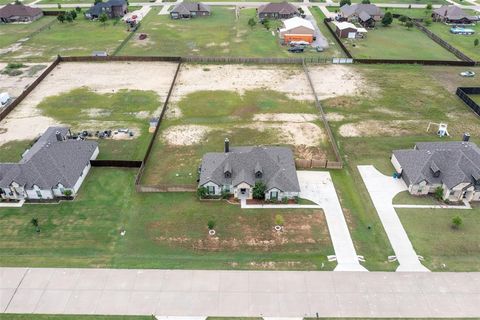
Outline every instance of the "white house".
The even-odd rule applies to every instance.
[[[21,160],[17,163],[0,163],[0,198],[13,200],[32,199],[51,199],[68,195],[75,196],[88,173],[91,167],[90,160],[94,160],[98,155],[99,151],[97,142],[68,139],[68,128],[62,127],[50,127],[46,131],[29,150],[24,153]]]
[[[480,150],[473,142],[435,142],[433,143],[416,143],[415,148],[408,150],[395,150],[392,155],[391,161],[397,173],[401,175],[407,185],[409,192],[413,195],[425,195],[429,193],[434,193],[439,187],[443,189],[443,196],[444,200],[455,201],[480,201]]]

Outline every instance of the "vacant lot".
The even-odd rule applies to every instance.
[[[457,35],[450,32],[451,26],[441,23],[432,23],[428,28],[434,33],[453,46],[461,51],[473,60],[480,61],[480,48],[474,45],[474,40],[480,37],[478,35],[480,32],[480,25],[478,24],[474,26],[468,26],[465,28],[474,29],[476,34],[472,35]]]
[[[413,27],[409,29],[402,25],[398,20],[395,19],[391,26],[384,27],[380,24],[373,30],[369,30],[365,39],[357,39],[353,40],[347,39],[342,40],[348,49],[355,58],[378,59],[412,59],[435,60],[458,60],[455,56],[434,42],[419,30]]]
[[[137,194],[133,184],[136,170],[93,169],[87,178],[77,199],[72,202],[66,202],[56,205],[27,205],[22,208],[1,208],[0,213],[0,265],[5,266],[39,266],[141,268],[232,269],[301,269],[305,270],[330,269],[335,265],[326,261],[326,255],[334,253],[322,210],[303,209],[293,210],[243,210],[237,205],[231,205],[224,202],[199,202],[194,193],[171,193]],[[276,214],[282,214],[285,220],[285,232],[278,233],[273,230]],[[208,220],[216,221],[216,237],[209,237],[207,225]],[[41,230],[40,234],[36,233],[30,222],[33,217],[38,219]],[[122,229],[127,230],[124,238],[119,234]]]
[[[169,184],[183,184],[196,185],[197,169],[205,152],[221,152],[223,148],[223,139],[229,138],[233,146],[250,145],[287,145],[293,148],[297,158],[333,159],[332,151],[323,126],[313,102],[313,96],[302,69],[295,66],[183,65],[167,112],[145,173],[143,183],[148,185]],[[355,91],[358,84],[354,78],[346,85],[340,87],[347,78],[344,67],[339,66],[326,66],[312,69],[312,78],[323,83],[323,90],[318,92],[321,97],[337,96],[350,90]]]
[[[53,60],[55,56],[59,54],[64,56],[83,55],[90,56],[94,50],[106,51],[111,54],[114,50],[123,40],[128,34],[125,24],[120,21],[109,21],[104,25],[97,21],[90,21],[79,15],[75,21],[71,23],[66,22],[62,23],[56,21],[48,28],[33,36],[25,42],[16,45],[14,50],[6,54],[0,56],[4,60],[47,61]],[[43,18],[38,21],[41,21],[47,18]]]
[[[136,35],[119,54],[126,55],[173,56],[233,56],[248,57],[298,57],[304,55],[288,53],[286,47],[282,47],[277,34],[273,30],[268,30],[260,24],[251,27],[247,24],[249,19],[256,16],[255,9],[240,9],[238,18],[236,18],[234,7],[219,7],[215,6],[212,10],[212,16],[187,20],[173,20],[167,15],[158,15],[158,8],[153,8],[143,21],[140,31],[148,35],[148,39],[140,40]],[[330,57],[329,52],[317,53],[313,49],[307,54],[311,56]]]
[[[100,158],[117,159],[142,159],[151,135],[148,131],[149,118],[159,114],[172,80],[176,65],[165,63],[63,63],[56,67],[51,73],[25,100],[0,123],[0,146],[19,152],[50,125],[66,125],[72,127],[72,131],[87,130],[113,130],[126,127],[134,131],[134,136],[116,135],[114,139],[100,139]],[[8,157],[18,158],[21,152]]]

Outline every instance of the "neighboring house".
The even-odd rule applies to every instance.
[[[296,16],[300,16],[299,10],[293,5],[287,2],[282,2],[280,3],[270,3],[260,6],[257,11],[258,12],[258,16],[260,20],[269,19],[287,19],[292,18]]]
[[[356,4],[350,5],[346,4],[340,8],[340,18],[345,21],[352,22],[356,22],[360,23],[363,27],[374,27],[377,22],[383,18],[384,14],[380,8],[373,4]]]
[[[211,16],[211,11],[210,7],[202,3],[196,2],[183,2],[176,5],[170,13],[171,19],[186,19],[200,16]]]
[[[283,21],[284,27],[279,30],[280,36],[283,39],[284,43],[289,43],[293,41],[305,41],[310,43],[314,41],[315,29],[311,22],[305,19],[298,17],[294,17]]]
[[[333,22],[336,27],[335,33],[336,31],[336,33],[339,38],[350,38],[348,39],[362,38],[366,36],[367,30],[366,29],[362,27],[358,27],[353,24],[349,22],[344,21],[342,22]]]
[[[51,199],[64,196],[68,190],[72,197],[76,195],[91,166],[89,161],[96,159],[99,151],[97,142],[68,139],[69,128],[64,127],[49,127],[33,146],[22,155],[22,159],[17,163],[0,163],[0,198],[13,200],[32,199]]]
[[[124,16],[128,11],[128,5],[126,0],[109,0],[106,2],[100,2],[94,5],[85,13],[85,17],[89,19],[97,19],[102,13],[106,13],[109,18],[120,18]]]
[[[280,200],[284,198],[293,198],[299,195],[300,189],[293,154],[289,148],[283,147],[251,146],[230,148],[228,138],[225,141],[225,149],[223,153],[208,153],[203,156],[200,171],[199,187],[205,187],[210,195],[220,195],[224,192],[231,194],[238,199],[252,199],[253,193],[253,188],[256,182],[261,182],[266,185],[265,198],[273,200]]]
[[[409,191],[412,195],[425,195],[429,193],[434,193],[438,187],[443,188],[443,199],[451,201],[480,201],[480,150],[473,142],[435,142],[433,143],[416,143],[415,148],[411,150],[397,150],[393,151],[391,160],[397,172],[404,179]]]
[[[471,24],[477,22],[479,17],[475,16],[467,15],[463,9],[454,5],[445,5],[439,8],[438,8],[433,11],[432,16],[433,20],[439,22],[443,22],[451,24]]]
[[[25,22],[31,22],[37,20],[43,16],[43,12],[41,9],[23,5],[21,4],[8,4],[0,9],[0,23]]]

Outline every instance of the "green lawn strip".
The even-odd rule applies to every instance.
[[[343,43],[355,58],[374,59],[407,59],[440,60],[458,60],[454,55],[440,46],[415,27],[409,29],[404,26],[395,18],[391,26],[385,27],[380,24],[373,30],[369,30],[365,39],[358,39],[354,40],[348,39],[342,39]]]
[[[407,190],[396,195],[393,200],[393,204],[408,205],[445,205],[445,203],[436,199],[435,199],[433,195],[419,196],[412,196]]]
[[[323,21],[325,18],[325,16],[321,10],[317,7],[312,7],[310,10],[312,14],[315,18],[318,26],[320,30],[324,37],[328,40],[329,46],[327,50],[328,54],[332,57],[345,57],[345,54],[331,33],[325,25]]]
[[[95,130],[113,130],[121,128],[130,128],[134,133],[135,139],[128,140],[99,139],[100,151],[99,159],[139,160],[143,158],[152,135],[148,130],[149,125],[148,120],[151,115],[161,107],[158,95],[151,91],[129,90],[120,90],[115,93],[100,94],[91,91],[87,88],[79,88],[66,93],[44,99],[38,106],[43,115],[54,118],[61,123],[71,125],[72,131]],[[144,112],[146,115],[138,116]]]
[[[474,35],[464,35],[454,34],[450,32],[451,25],[447,25],[442,23],[433,23],[427,28],[435,34],[465,54],[473,60],[480,61],[480,45],[476,46],[475,47],[474,42],[475,38],[480,40],[479,32],[480,34],[480,24],[465,27],[476,31]]]
[[[432,10],[423,9],[419,9],[397,8],[386,8],[385,11],[389,11],[393,14],[397,14],[406,16],[410,18],[416,18],[421,19],[419,18],[425,19],[423,18],[431,17],[432,11]]]
[[[86,19],[79,15],[75,21],[71,23],[61,23],[57,21],[50,27],[37,34],[22,45],[20,50],[1,56],[2,60],[41,61],[49,61],[59,54],[64,56],[91,55],[93,51],[99,50],[103,51],[112,52],[128,34],[125,23],[119,20],[118,22],[111,20],[104,25],[97,21],[91,21]]]
[[[24,39],[37,30],[41,29],[44,26],[53,21],[56,17],[49,17],[45,16],[31,23],[25,24],[0,24],[0,49],[4,49],[12,45],[21,39]],[[4,54],[0,54],[0,58],[3,60]]]
[[[25,140],[17,141],[11,141],[0,146],[0,162],[17,162],[21,159],[21,155],[32,145],[33,141]]]
[[[422,263],[432,271],[454,271],[458,272],[467,271],[480,271],[480,223],[480,207],[476,206],[473,210],[429,209],[396,209],[402,223],[417,253],[426,259]],[[461,226],[457,229],[452,228],[452,218],[456,216],[460,216],[463,222]]]
[[[0,314],[0,320],[154,320],[152,316],[111,316],[89,315],[53,315],[31,314]]]
[[[80,194],[74,201],[57,204],[39,204],[25,205],[21,208],[1,208],[0,213],[0,266],[56,267],[168,268],[219,269],[266,269],[331,270],[335,264],[326,262],[326,256],[334,253],[322,210],[309,209],[287,210],[260,209],[256,210],[245,210],[236,205],[230,205],[223,201],[200,202],[194,193],[136,193],[133,182],[136,170],[93,168],[82,187]],[[273,229],[276,213],[284,216],[286,232],[278,234]],[[208,236],[207,220],[215,220],[218,240]],[[38,219],[41,231],[38,235],[29,221],[34,217]],[[119,232],[123,227],[127,232],[123,238]]]

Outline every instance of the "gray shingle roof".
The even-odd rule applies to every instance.
[[[383,16],[383,12],[380,8],[373,4],[358,4],[348,5],[348,4],[341,7],[340,10],[343,16],[348,17],[354,15],[361,16],[359,15],[363,12],[371,16]]]
[[[57,141],[56,134],[58,130],[64,139],[69,128],[59,127],[50,127],[25,155],[23,159],[17,163],[6,163],[0,164],[0,187],[5,188],[10,186],[13,181],[30,190],[35,185],[42,189],[52,189],[60,183],[67,188],[72,188],[80,177],[82,172],[89,162],[98,145],[96,142],[90,141],[65,140],[61,141]]]
[[[451,19],[459,19],[463,18],[468,17],[466,13],[461,8],[454,5],[445,5],[441,7],[434,10],[434,13],[442,17],[445,17]]]
[[[297,8],[293,5],[287,2],[283,2],[279,3],[270,3],[260,6],[258,10],[259,13],[270,13],[289,14],[298,14],[299,12]]]
[[[416,149],[410,150],[395,150],[393,153],[403,169],[403,177],[407,184],[417,184],[424,180],[431,184],[440,184],[444,183],[448,188],[452,188],[461,183],[475,183],[476,176],[480,176],[480,150],[473,142],[436,142],[432,143],[416,143]],[[438,170],[441,172],[437,177],[434,172]]]
[[[191,13],[192,12],[211,12],[210,7],[202,3],[198,2],[183,2],[178,4],[177,4],[171,12],[173,13],[177,13],[182,15],[186,15]]]
[[[267,190],[276,188],[284,192],[299,192],[300,190],[292,151],[288,148],[284,147],[239,147],[231,148],[229,153],[209,153],[205,154],[202,160],[199,187],[210,181],[218,185],[231,185],[235,186],[240,183],[245,182],[252,186],[256,183],[255,172],[259,167],[262,169],[262,177],[260,180],[266,184]],[[231,168],[232,174],[232,178],[225,178],[224,169],[227,167]]]
[[[8,18],[16,16],[29,17],[34,17],[42,13],[41,9],[23,5],[21,4],[7,4],[7,5],[0,9],[0,18]]]
[[[110,0],[106,2],[100,2],[92,6],[88,11],[88,13],[95,16],[99,16],[101,13],[105,11],[104,9],[110,8],[118,6],[122,6],[122,7],[127,4],[125,0]]]

